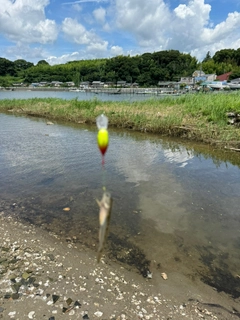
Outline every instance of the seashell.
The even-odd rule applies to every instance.
[[[63,208],[63,211],[67,211],[66,212],[70,211],[70,208],[68,207]]]
[[[169,279],[168,278],[167,274],[165,273],[161,273],[162,278],[165,280]]]
[[[36,311],[32,311],[28,313],[28,317],[29,319],[33,319],[35,312]]]

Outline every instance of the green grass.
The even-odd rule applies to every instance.
[[[230,93],[192,94],[175,97],[167,97],[163,99],[150,99],[146,101],[130,102],[104,102],[96,99],[81,101],[76,99],[70,100],[65,100],[53,98],[38,99],[40,98],[21,100],[0,100],[0,112],[10,112],[16,114],[22,114],[43,117],[53,120],[60,120],[69,121],[77,123],[94,123],[97,116],[102,113],[106,114],[109,119],[109,125],[112,126],[131,129],[144,132],[151,132],[174,136],[178,136],[217,145],[221,147],[230,146],[240,148],[240,129],[234,126],[228,125],[228,121],[226,113],[232,111],[240,112],[240,92],[232,92]]]

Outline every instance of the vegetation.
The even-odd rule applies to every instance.
[[[44,82],[59,81],[63,82],[74,81],[77,86],[82,81],[100,81],[116,83],[118,81],[125,81],[129,83],[137,82],[140,86],[145,87],[156,86],[159,81],[178,81],[182,77],[191,76],[193,72],[201,66],[203,71],[208,74],[215,73],[218,75],[228,72],[232,72],[231,78],[240,77],[240,48],[236,50],[232,49],[226,49],[216,52],[212,58],[209,51],[201,63],[189,54],[181,53],[176,50],[161,51],[152,53],[146,53],[132,57],[128,56],[118,56],[113,58],[107,59],[84,60],[68,62],[68,63],[51,66],[44,60],[40,60],[35,66],[30,62],[20,59],[13,62],[4,58],[0,58],[0,86],[8,86],[15,82],[30,84],[34,82]]]
[[[95,99],[88,101],[68,100],[54,99],[56,98],[40,99],[36,98],[23,100],[0,100],[0,112],[10,112],[14,114],[21,114],[33,116],[44,117],[51,120],[63,120],[78,123],[95,123],[95,119],[99,114],[104,113],[109,117],[110,126],[132,129],[143,132],[151,132],[174,136],[179,136],[185,138],[217,145],[220,147],[229,147],[240,148],[240,128],[235,126],[229,125],[226,113],[232,111],[240,112],[240,93],[235,92],[233,93],[203,94],[195,94],[183,95],[177,98],[171,97],[167,97],[163,99],[151,99],[147,101],[133,102],[131,104],[124,102],[105,102]]]

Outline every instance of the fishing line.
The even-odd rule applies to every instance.
[[[105,115],[101,114],[103,115],[98,116],[96,120],[97,126],[99,131],[98,132],[97,138],[98,146],[102,155],[102,183],[103,191],[106,191],[106,178],[105,161],[105,157],[104,157],[108,147],[109,138],[108,137],[108,129],[107,131],[108,125],[108,119]]]

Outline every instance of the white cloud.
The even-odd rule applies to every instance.
[[[46,59],[49,55],[49,61],[61,61],[72,58],[76,53],[81,53],[80,59],[107,57],[117,55],[132,55],[163,50],[175,49],[181,52],[187,52],[201,60],[206,56],[208,50],[213,55],[217,49],[232,48],[237,49],[240,45],[240,12],[229,13],[227,17],[215,23],[211,16],[211,7],[218,4],[212,1],[207,4],[205,0],[182,0],[175,8],[169,5],[171,0],[80,0],[67,2],[47,0],[0,0],[0,35],[9,40],[16,43],[16,56],[29,57],[31,53],[27,54],[25,48],[29,47],[31,51],[32,43],[36,44],[35,53],[39,51],[39,60],[43,58],[42,54],[47,54]],[[1,51],[7,56],[8,50],[14,53],[14,47],[8,48],[9,44],[2,41]],[[56,40],[60,49],[59,58],[56,57],[56,47],[48,45]],[[47,14],[51,14],[51,18],[47,18]]]
[[[106,41],[100,41],[98,42],[92,43],[89,45],[87,47],[86,51],[93,54],[93,56],[106,57],[107,52],[108,42]]]
[[[68,2],[62,3],[65,5],[77,4],[82,3],[97,2],[97,3],[102,2],[108,2],[108,0],[77,0],[79,1]]]
[[[51,56],[45,60],[51,65],[58,64],[63,64],[69,61],[80,60],[82,57],[80,52],[74,52],[69,54],[65,54],[63,55],[58,57],[56,56]]]
[[[57,38],[58,32],[56,24],[53,20],[46,19],[44,11],[44,8],[49,4],[49,0],[20,0],[16,1],[4,0],[0,0],[0,33],[10,40],[14,42],[23,43],[35,43],[33,42],[44,44],[55,41]]]
[[[67,36],[67,40],[70,41],[74,42],[81,45],[85,45],[91,43],[91,39],[94,38],[94,34],[90,31],[87,31],[85,27],[81,24],[77,22],[77,20],[70,18],[65,18],[62,24],[62,29],[65,35]]]
[[[189,16],[193,16],[195,15],[193,11],[190,9],[192,8],[190,8],[185,5],[179,5],[174,11],[176,15],[177,16],[182,19],[184,19],[188,17]]]
[[[122,47],[118,46],[112,46],[110,50],[111,56],[116,56],[123,55],[124,53],[124,51]]]
[[[210,29],[205,29],[203,32],[202,37],[201,37],[203,42],[207,43],[212,42],[217,42],[223,39],[225,39],[230,35],[231,38],[231,31],[235,29],[239,29],[240,23],[240,13],[236,12],[229,14],[226,20],[215,26],[217,27]]]
[[[85,27],[76,20],[71,18],[65,18],[62,25],[62,29],[66,36],[67,36],[68,40],[80,45],[85,45],[86,47],[86,52],[88,53],[92,53],[97,58],[99,54],[102,57],[107,52],[108,42],[103,40],[96,34],[92,31],[87,31]]]
[[[82,11],[82,7],[78,4],[73,4],[72,7],[75,11],[80,12]]]
[[[47,53],[46,50],[41,47],[35,46],[31,46],[31,47],[27,44],[25,44],[17,43],[17,45],[8,47],[6,51],[8,59],[14,61],[12,60],[23,59],[29,61],[39,62],[37,61],[42,60],[48,55],[48,51]]]
[[[216,46],[219,50],[223,48],[230,47],[237,48],[239,43],[240,19],[240,13],[236,12],[229,14],[226,20],[214,26],[210,16],[211,10],[211,4],[206,4],[204,0],[185,0],[186,4],[181,4],[171,11],[166,0],[128,0],[124,1],[120,0],[116,0],[116,17],[117,27],[122,30],[127,34],[131,34],[137,41],[141,51],[150,51],[150,52],[162,50],[176,49],[182,52],[186,52],[196,55],[200,60],[204,57],[207,51],[213,52]]]
[[[104,24],[106,15],[106,10],[103,8],[101,7],[93,11],[93,14],[97,22],[101,24]]]
[[[162,0],[151,0],[147,1],[143,0],[128,0],[124,1],[120,0],[116,0],[117,25],[119,28],[132,33],[137,39],[141,47],[142,46],[147,47],[151,46],[155,48],[160,45],[166,45],[167,36],[169,24],[171,17],[169,9],[165,2]]]

